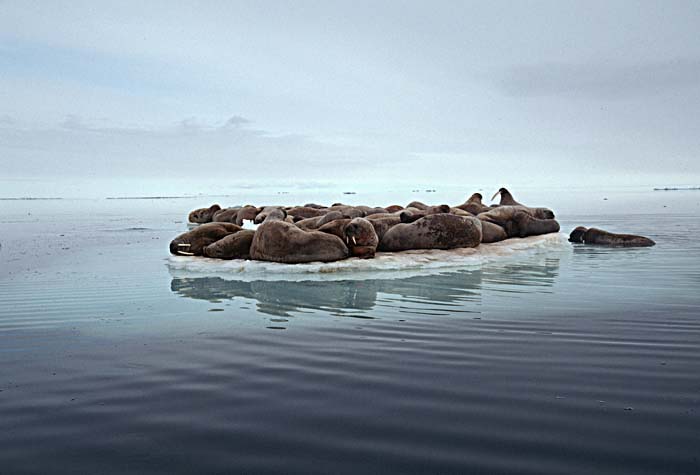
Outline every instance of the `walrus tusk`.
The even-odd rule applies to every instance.
[[[177,247],[190,247],[191,245],[192,244],[181,243],[177,245],[179,246]]]
[[[352,238],[353,244],[357,245],[356,244],[356,240],[354,236]]]
[[[496,197],[497,196],[502,192],[500,190],[496,192],[491,199],[492,202]]]
[[[193,253],[178,250],[177,253],[181,255],[192,256],[196,255]]]

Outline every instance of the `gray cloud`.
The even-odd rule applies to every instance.
[[[494,181],[513,183],[582,182],[659,183],[700,179],[700,86],[700,44],[697,40],[700,6],[698,1],[651,2],[538,0],[534,2],[493,1],[381,2],[282,2],[271,5],[256,1],[166,2],[162,1],[106,3],[97,8],[87,1],[64,2],[49,11],[43,1],[5,2],[0,22],[0,156],[4,177],[50,176],[195,178],[215,175],[223,180],[241,180],[453,183]]]

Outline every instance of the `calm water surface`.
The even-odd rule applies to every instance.
[[[585,208],[572,202],[558,210],[564,232],[580,224],[649,235],[659,243],[651,249],[614,249],[568,246],[473,268],[363,280],[242,282],[213,276],[190,276],[168,270],[167,242],[186,227],[183,218],[188,210],[212,200],[67,200],[52,202],[0,202],[0,473],[205,473],[700,473],[700,215],[697,195],[643,194],[601,196]],[[325,197],[281,196],[278,202],[315,201]],[[422,196],[423,201],[459,201],[448,196]]]

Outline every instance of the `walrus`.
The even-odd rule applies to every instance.
[[[513,206],[499,206],[477,216],[478,219],[498,225],[504,229],[508,237],[523,237],[558,232],[560,229],[559,223],[554,219],[541,219],[534,217],[519,205]]]
[[[505,188],[500,188],[492,198],[492,202],[500,193],[501,197],[500,202],[498,206],[514,206],[519,207],[537,219],[554,219],[555,217],[553,211],[547,208],[539,207],[532,207],[521,204],[515,200],[510,192]]]
[[[207,246],[203,250],[202,255],[206,257],[225,259],[250,259],[250,248],[255,231],[251,230],[241,230],[235,233],[230,234]]]
[[[464,203],[455,207],[457,208],[463,210],[472,214],[473,215],[477,215],[484,212],[489,211],[492,207],[487,206],[482,203],[483,196],[479,193],[473,193],[468,200]]]
[[[245,220],[253,221],[261,210],[254,206],[250,205],[246,205],[241,208],[238,213],[235,219],[235,224],[241,226]]]
[[[387,213],[394,213],[398,211],[400,211],[404,209],[402,206],[398,205],[391,205],[386,207],[385,208]]]
[[[335,220],[344,218],[342,213],[338,211],[332,211],[317,217],[304,219],[294,223],[302,229],[309,230],[317,229],[325,224]]]
[[[490,243],[499,242],[504,240],[508,238],[508,235],[503,227],[499,226],[499,225],[486,220],[481,220],[482,226],[482,243]]]
[[[303,207],[297,206],[291,208],[287,210],[287,214],[300,219],[298,220],[309,218],[321,216],[325,214],[325,210],[320,209],[311,207]]]
[[[268,215],[272,214],[270,213],[276,214],[275,211],[278,210],[283,212],[285,216],[281,219],[284,219],[288,217],[286,211],[282,210],[281,207],[275,206],[266,206],[255,215],[254,222],[256,224],[260,224],[264,222]]]
[[[596,228],[587,228],[580,226],[572,231],[569,238],[570,242],[617,247],[648,247],[653,246],[657,243],[647,237],[636,235],[611,233],[607,231]]]
[[[495,193],[491,199],[492,202],[496,197],[496,196],[500,195],[500,199],[499,206],[525,206],[515,200],[511,193],[506,188],[502,187]]]
[[[471,213],[462,209],[455,207],[451,207],[450,210],[451,213],[459,216],[463,216],[467,217],[476,216]]]
[[[372,207],[363,205],[359,205],[354,208],[356,208],[363,212],[365,216],[371,215],[372,214],[387,213],[387,209],[380,207]]]
[[[374,218],[363,218],[371,223],[380,242],[387,230],[400,223],[400,219],[398,215],[387,215],[386,217]],[[334,220],[323,225],[318,228],[318,231],[324,232],[335,235],[344,240],[346,239],[345,230],[346,226],[350,223],[351,219],[345,218]]]
[[[396,215],[387,215],[387,216],[375,218],[366,218],[373,226],[380,242],[386,232],[392,227],[400,223],[400,217]]]
[[[429,215],[441,213],[450,213],[451,209],[449,205],[440,205],[438,206],[427,206],[419,211],[407,210],[402,211],[399,216],[402,223],[410,223]]]
[[[190,231],[181,234],[171,241],[170,246],[170,252],[175,255],[201,256],[204,248],[209,245],[228,235],[240,231],[241,227],[231,223],[204,223]]]
[[[239,207],[228,207],[220,210],[214,213],[211,220],[213,222],[227,222],[236,224],[236,218],[241,208]]]
[[[361,258],[373,258],[379,243],[379,239],[372,223],[364,218],[353,218],[346,226],[344,232],[346,239],[346,243],[350,250],[352,255]]]
[[[349,218],[342,218],[333,220],[317,228],[317,231],[326,233],[337,236],[342,240],[345,241],[346,238],[345,233],[345,229],[347,225],[352,220]]]
[[[294,224],[283,221],[287,216],[285,211],[277,207],[266,212],[265,219],[255,232],[250,249],[251,259],[287,263],[330,262],[347,258],[349,254],[348,248],[340,237],[318,231],[306,231],[299,228]]]
[[[196,209],[190,212],[188,216],[188,221],[192,223],[208,223],[212,221],[213,215],[217,212],[221,210],[220,205],[214,204],[208,208],[204,208]]]
[[[477,247],[482,240],[482,228],[481,221],[472,217],[463,217],[445,213],[427,215],[412,223],[400,223],[390,228],[381,239],[379,246],[379,251],[402,251],[414,249],[450,249],[464,247]]]
[[[583,243],[583,237],[585,233],[588,229],[587,228],[582,226],[578,226],[571,232],[568,241],[574,243]]]
[[[356,207],[344,205],[335,205],[335,204],[329,208],[328,207],[328,212],[337,211],[341,212],[344,218],[352,219],[358,217],[365,217],[365,212],[360,209]]]
[[[417,201],[413,201],[407,205],[406,208],[416,208],[420,210],[423,210],[429,207],[427,204]]]

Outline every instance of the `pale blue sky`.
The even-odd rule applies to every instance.
[[[113,182],[115,189],[133,179],[251,182],[300,183],[304,182],[441,184],[517,183],[696,184],[700,179],[700,2],[637,2],[373,2],[16,2],[0,1],[0,158],[5,178],[99,179]]]

